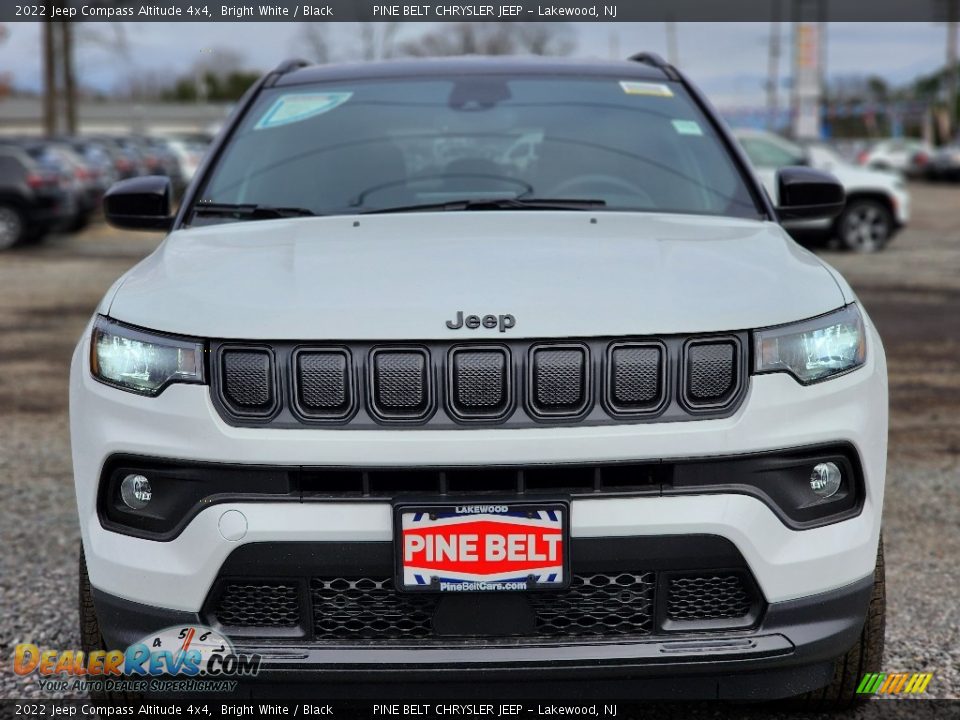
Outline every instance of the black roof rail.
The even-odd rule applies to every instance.
[[[660,69],[672,80],[680,80],[679,76],[674,67],[667,62],[657,53],[644,51],[637,53],[629,57],[628,60],[645,64]]]
[[[301,68],[311,65],[313,63],[301,58],[292,58],[281,62],[272,72],[279,75],[282,75]]]

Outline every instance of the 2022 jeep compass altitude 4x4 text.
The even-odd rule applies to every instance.
[[[844,192],[832,177],[801,166],[779,171],[779,207],[774,207],[714,110],[684,76],[652,54],[622,62],[492,59],[425,60],[319,67],[287,62],[255,84],[236,111],[173,216],[165,178],[138,178],[117,184],[105,199],[107,218],[120,227],[170,231],[158,249],[110,288],[78,345],[71,368],[71,422],[76,489],[82,531],[81,602],[87,647],[123,647],[177,624],[207,625],[263,660],[253,691],[330,683],[328,696],[372,689],[387,698],[404,683],[430,683],[433,694],[473,687],[478,680],[530,694],[564,681],[565,692],[686,697],[785,697],[816,691],[831,699],[852,696],[857,673],[878,669],[883,643],[883,565],[880,544],[887,429],[886,363],[877,331],[842,276],[789,239],[778,221],[839,213]]]

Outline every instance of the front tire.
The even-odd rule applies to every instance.
[[[833,680],[823,689],[809,693],[806,698],[811,710],[837,710],[846,708],[870,696],[858,695],[856,691],[864,675],[881,671],[884,648],[886,609],[885,570],[883,540],[881,536],[874,574],[874,585],[866,619],[858,641],[847,653],[836,661]]]
[[[83,550],[81,548],[79,559],[79,614],[81,641],[81,647],[84,652],[85,657],[90,657],[90,653],[97,650],[102,651],[107,650],[96,613]],[[122,701],[134,702],[142,699],[139,695],[127,692],[92,691],[88,693],[93,701]]]
[[[877,252],[883,249],[892,237],[894,232],[894,221],[892,213],[886,205],[877,199],[861,198],[849,202],[837,222],[837,233],[842,244],[847,250],[864,253]]]
[[[0,204],[0,251],[8,249],[16,245],[22,241],[26,235],[26,222],[24,216],[18,208],[12,205],[6,204]]]

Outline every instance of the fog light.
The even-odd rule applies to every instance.
[[[810,486],[814,493],[823,498],[827,498],[831,497],[837,493],[841,485],[842,475],[838,466],[832,462],[826,462],[815,465],[810,477]]]
[[[128,475],[122,480],[120,488],[121,498],[126,506],[134,510],[140,510],[146,507],[152,498],[152,489],[149,481],[145,476],[137,474]]]

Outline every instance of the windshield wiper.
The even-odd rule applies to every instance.
[[[510,209],[529,210],[587,210],[593,208],[606,206],[606,201],[599,199],[562,199],[540,198],[490,198],[461,200],[367,210],[362,210],[360,214],[379,214],[426,211],[474,211]]]
[[[194,206],[193,213],[198,214],[211,215],[241,219],[268,219],[294,217],[307,217],[317,215],[313,211],[305,208],[291,207],[281,207],[255,204],[207,203],[201,201]]]

